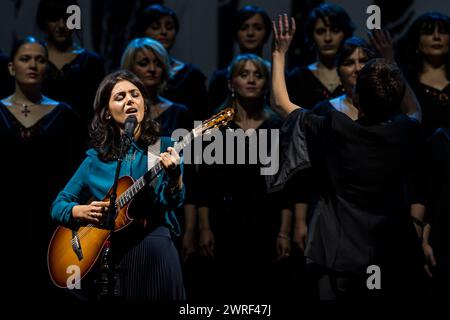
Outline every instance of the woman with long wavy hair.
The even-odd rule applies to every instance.
[[[101,200],[106,196],[114,180],[114,176],[125,120],[133,114],[137,119],[137,125],[134,134],[134,138],[125,155],[119,176],[130,176],[137,180],[147,172],[149,160],[147,148],[155,143],[158,137],[158,127],[151,119],[149,107],[149,98],[143,84],[135,75],[128,71],[118,71],[105,77],[98,89],[95,100],[95,113],[91,126],[91,143],[93,147],[87,151],[87,156],[75,174],[54,201],[51,214],[55,221],[72,228],[85,224],[98,224],[102,221],[109,203]],[[162,137],[161,142],[161,152],[159,160],[164,170],[158,175],[155,183],[143,189],[134,201],[131,209],[137,221],[127,228],[128,232],[120,235],[113,233],[112,242],[116,251],[117,267],[125,271],[120,292],[125,299],[154,300],[179,300],[185,297],[178,254],[172,241],[170,231],[177,229],[177,223],[172,210],[182,205],[184,194],[179,154],[170,146],[170,140]],[[84,205],[91,198],[97,199]]]

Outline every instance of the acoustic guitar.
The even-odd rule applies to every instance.
[[[90,224],[74,230],[63,226],[58,226],[52,237],[48,248],[47,259],[49,273],[52,280],[55,285],[62,288],[66,288],[72,284],[71,276],[75,270],[79,269],[80,280],[88,274],[95,264],[99,257],[106,242],[110,236],[111,230],[99,228],[98,226]],[[134,197],[159,174],[163,167],[158,161],[140,178],[136,181],[132,178],[128,176],[121,177],[118,182],[117,191],[115,224],[113,233],[120,230],[130,225],[133,220],[128,213],[128,209]],[[174,149],[179,152],[189,144],[193,139],[221,126],[225,125],[234,117],[234,109],[230,108],[226,108],[219,113],[204,121],[174,145]],[[111,189],[103,200],[108,202],[112,190]]]

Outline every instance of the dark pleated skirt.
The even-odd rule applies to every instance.
[[[163,301],[183,300],[186,299],[179,256],[171,238],[170,232],[166,227],[161,226],[151,232],[144,239],[125,254],[120,263],[120,268],[124,271],[121,288],[123,296],[128,300],[140,300]]]

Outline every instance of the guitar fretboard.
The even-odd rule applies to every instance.
[[[156,178],[163,168],[159,161],[148,170],[142,177],[135,181],[133,185],[131,186],[117,198],[116,202],[117,208],[122,208],[133,199],[136,194],[140,192],[146,185]],[[174,148],[178,153],[186,147],[197,136],[198,136],[202,129],[202,125],[193,129],[190,133],[185,136],[178,142],[174,143]]]

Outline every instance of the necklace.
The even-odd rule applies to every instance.
[[[37,106],[41,104],[42,99],[38,101],[40,102],[34,104],[20,103],[13,101],[11,101],[12,106],[13,105],[21,108],[20,112],[26,117],[28,117],[28,113],[29,115],[32,111],[28,108],[31,107]]]

